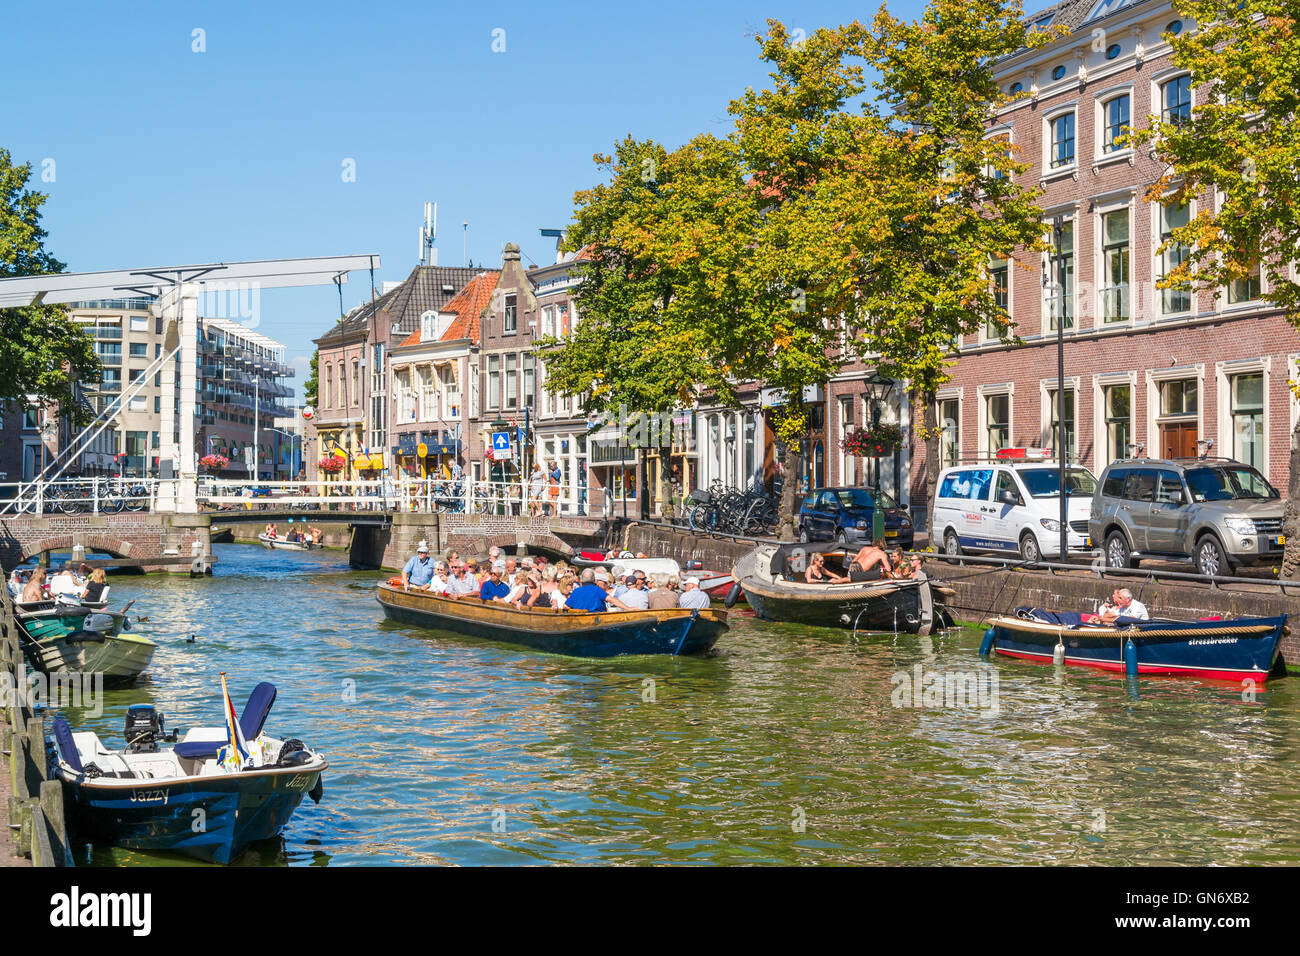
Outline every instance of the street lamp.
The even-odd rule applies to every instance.
[[[1059,558],[1062,564],[1067,563],[1068,549],[1068,501],[1066,491],[1066,441],[1065,418],[1064,337],[1064,325],[1066,298],[1064,263],[1062,246],[1063,216],[1057,214],[1053,219],[1053,243],[1054,277],[1048,286],[1059,290],[1059,308],[1055,309],[1056,317],[1058,375],[1057,380],[1057,426],[1059,522],[1060,532]]]
[[[873,370],[872,374],[864,380],[864,394],[869,403],[872,429],[876,429],[880,424],[884,407],[894,387],[894,381],[881,375],[878,370]],[[879,455],[878,451],[873,453],[874,467],[875,474],[874,479],[875,491],[878,496],[881,487]]]

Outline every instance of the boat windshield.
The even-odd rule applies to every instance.
[[[1035,498],[1057,496],[1059,492],[1059,468],[1038,468],[1017,470],[1031,496]],[[1086,468],[1072,467],[1066,469],[1066,496],[1079,495],[1089,497],[1094,495],[1096,488],[1096,479]]]
[[[898,508],[897,504],[887,492],[881,491],[878,494],[861,488],[846,488],[835,491],[840,503],[847,510],[860,510],[871,509],[875,507],[875,500],[878,495],[882,508],[887,509]]]
[[[1245,465],[1216,466],[1193,467],[1186,472],[1185,477],[1192,500],[1196,502],[1241,499],[1270,499],[1279,497],[1279,493],[1255,468]]]

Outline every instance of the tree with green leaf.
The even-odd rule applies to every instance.
[[[0,309],[0,404],[9,410],[16,404],[27,406],[29,394],[41,402],[56,402],[62,416],[83,424],[89,412],[74,400],[74,383],[92,384],[100,381],[101,367],[91,337],[58,306],[34,306],[21,308]],[[46,231],[41,225],[41,209],[48,196],[28,188],[32,164],[14,165],[9,151],[0,147],[0,278],[40,275],[61,272],[65,267],[44,249]]]
[[[309,374],[303,385],[304,401],[306,405],[314,407],[318,404],[319,392],[319,347],[314,351],[309,363]]]
[[[1255,283],[1265,278],[1261,299],[1279,309],[1293,326],[1300,327],[1300,287],[1291,268],[1300,258],[1300,211],[1296,204],[1300,175],[1300,32],[1294,0],[1174,0],[1181,18],[1196,25],[1169,39],[1174,64],[1189,71],[1196,101],[1189,114],[1152,118],[1148,128],[1134,132],[1133,140],[1148,145],[1166,166],[1165,174],[1148,188],[1148,201],[1179,205],[1195,201],[1195,214],[1185,226],[1173,229],[1161,253],[1176,245],[1188,253],[1184,262],[1158,281],[1158,287],[1219,291],[1233,283]],[[1281,576],[1292,579],[1300,569],[1300,424],[1292,436],[1289,487],[1284,526],[1287,539]]]

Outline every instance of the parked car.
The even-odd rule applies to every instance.
[[[1018,552],[1025,560],[1034,561],[1059,556],[1061,541],[1059,484],[1059,467],[1048,459],[995,461],[945,468],[938,476],[931,525],[932,541],[953,557],[965,552]],[[1066,468],[1067,522],[1067,552],[1087,551],[1088,512],[1097,483],[1089,469],[1073,465]]]
[[[798,530],[800,542],[832,540],[845,547],[867,543],[872,537],[875,510],[878,500],[882,509],[885,538],[890,542],[904,548],[912,548],[914,532],[908,509],[900,505],[887,493],[856,487],[833,487],[813,490],[806,495],[799,511]]]
[[[1089,531],[1092,545],[1102,548],[1109,567],[1137,567],[1144,558],[1191,561],[1199,573],[1209,576],[1231,574],[1238,566],[1280,561],[1284,549],[1283,522],[1284,500],[1255,468],[1228,458],[1173,459],[1130,459],[1113,462],[1104,472],[1090,512]]]

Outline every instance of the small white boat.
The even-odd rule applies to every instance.
[[[273,537],[265,533],[257,535],[259,542],[268,549],[277,550],[306,551],[321,548],[320,543],[313,543],[309,537],[299,541],[295,541],[279,537]]]
[[[575,557],[569,562],[577,567],[602,567],[607,569],[622,568],[626,574],[640,571],[647,575],[659,573],[667,573],[671,575],[680,575],[681,571],[680,565],[676,560],[669,558],[626,557],[595,561]]]

